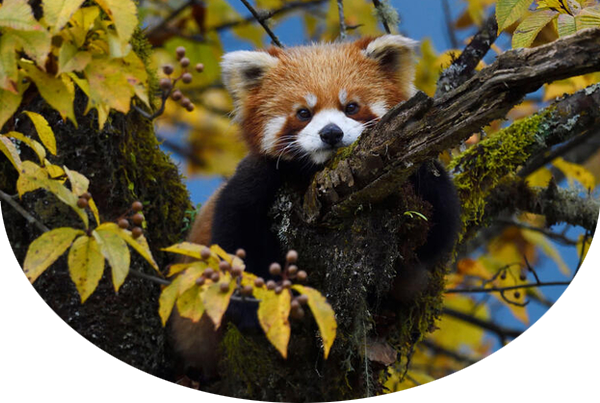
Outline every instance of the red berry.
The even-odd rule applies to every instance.
[[[134,202],[133,202],[131,207],[134,212],[138,212],[142,210],[143,209],[143,205],[140,201],[136,201]]]
[[[134,224],[139,226],[140,225],[142,224],[144,220],[144,216],[142,214],[138,213],[137,213],[133,215],[132,220]]]
[[[135,240],[141,236],[142,236],[143,232],[142,228],[138,227],[134,227],[132,230],[132,235]]]

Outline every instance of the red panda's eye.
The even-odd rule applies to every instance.
[[[298,119],[302,121],[306,121],[310,120],[312,116],[311,112],[307,109],[305,108],[303,108],[298,110],[296,115]]]
[[[357,103],[353,102],[348,104],[347,104],[345,108],[345,113],[348,115],[352,115],[358,112],[359,108],[359,106]]]

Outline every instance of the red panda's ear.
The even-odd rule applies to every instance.
[[[392,74],[404,85],[413,83],[415,71],[414,50],[418,42],[400,35],[386,35],[373,39],[365,39],[355,42],[362,50],[363,54],[367,57],[377,61],[381,69]]]
[[[248,91],[255,86],[260,83],[266,72],[277,64],[279,59],[263,51],[236,51],[225,54],[222,59],[221,64],[223,81],[226,88],[231,94],[236,102],[244,98]]]

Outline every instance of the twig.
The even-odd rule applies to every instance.
[[[267,23],[265,18],[261,17],[258,13],[247,0],[241,0],[241,1],[251,13],[257,22],[262,26],[265,31],[270,37],[273,43],[280,48],[284,47],[276,36],[269,27]]]
[[[446,27],[448,34],[448,38],[450,42],[450,46],[454,49],[458,48],[459,44],[456,35],[454,27],[452,25],[451,11],[447,0],[442,0],[442,3]]]
[[[514,329],[510,329],[496,324],[496,323],[483,320],[456,310],[448,308],[444,308],[444,314],[487,330],[493,333],[502,340],[509,338],[525,340],[563,347],[581,351],[589,351],[597,353],[600,352],[600,344],[589,343],[581,341],[568,340],[533,332],[526,332]]]
[[[35,225],[40,231],[45,232],[51,231],[50,229],[28,212],[16,202],[11,196],[4,192],[0,190],[0,199],[6,202],[12,207],[20,214],[31,224]]]
[[[384,12],[383,11],[383,6],[379,0],[373,0],[373,4],[374,6],[378,11],[381,21],[382,24],[386,33],[390,35],[391,32],[387,19]]]
[[[531,283],[512,286],[502,287],[495,287],[483,288],[479,287],[475,288],[453,288],[444,290],[444,293],[450,294],[455,293],[481,293],[502,292],[514,290],[532,288],[536,287],[555,286],[566,286],[570,285],[571,281],[556,281],[558,282],[535,283]]]
[[[161,285],[165,285],[167,286],[171,284],[171,281],[158,277],[146,274],[141,272],[141,271],[131,268],[130,267],[129,271],[132,275],[148,280]]]
[[[163,138],[157,134],[157,138],[161,143],[161,144],[175,153],[180,156],[185,158],[195,165],[200,166],[205,165],[205,162],[200,159],[197,155],[193,153],[189,147],[184,147],[177,144],[167,139]]]
[[[346,28],[344,12],[343,0],[337,0],[338,11],[339,17],[340,33],[340,37],[342,40],[346,38],[347,32],[347,28]]]
[[[168,16],[157,25],[149,30],[146,35],[148,37],[152,37],[155,33],[163,31],[172,20],[173,20],[189,7],[197,3],[199,0],[190,0],[185,3],[171,12]]]
[[[473,359],[454,351],[449,350],[431,341],[427,340],[423,340],[420,344],[427,348],[431,350],[436,354],[441,354],[449,357],[459,362],[465,363],[469,365],[476,363],[478,361]]]
[[[584,259],[585,253],[584,253],[587,242],[590,236],[590,232],[588,229],[585,233],[582,241],[580,253],[579,260],[577,267],[575,271],[575,275],[577,274],[583,263]]]
[[[420,389],[424,392],[430,396],[443,403],[450,403],[450,401],[445,399],[441,396],[439,396],[428,389],[414,378],[408,374],[406,374],[406,379],[407,379],[413,383],[414,383],[416,387]]]
[[[513,220],[501,219],[497,219],[496,222],[503,225],[508,226],[513,226],[524,229],[541,233],[547,237],[566,245],[577,245],[578,242],[563,235],[553,232],[546,228],[535,227],[531,225]]]

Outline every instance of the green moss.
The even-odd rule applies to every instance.
[[[549,109],[541,113],[516,121],[509,127],[497,132],[466,151],[452,161],[448,168],[455,173],[454,181],[461,199],[463,228],[466,229],[473,225],[481,225],[485,209],[485,200],[491,189],[498,185],[507,175],[514,174],[518,167],[526,162],[532,152],[532,146],[539,143],[543,143],[543,133],[546,128],[545,121],[553,111]]]

